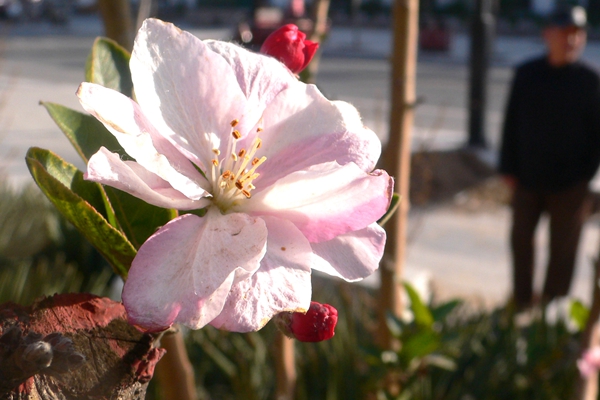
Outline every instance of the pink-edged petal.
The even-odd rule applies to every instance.
[[[290,173],[313,165],[336,160],[341,165],[352,162],[365,171],[372,171],[381,153],[381,144],[375,133],[364,127],[357,110],[346,102],[330,102],[312,85],[297,84],[289,87],[278,95],[265,111],[261,122],[264,129],[259,135],[263,143],[260,154],[267,157],[267,161],[260,167],[261,176],[257,181],[259,188],[268,186],[278,179]],[[254,135],[252,135],[239,145],[247,148]]]
[[[313,263],[313,254],[309,243],[300,231],[291,222],[271,217],[264,217],[269,232],[267,244],[267,252],[261,263],[260,269],[250,278],[234,284],[220,315],[211,322],[213,326],[230,331],[243,332],[260,330],[275,314],[285,311],[296,312],[305,312],[310,305],[311,293],[310,267]]]
[[[251,52],[235,44],[222,41],[207,40],[203,42],[214,52],[222,56],[234,71],[240,87],[252,107],[247,110],[248,116],[247,120],[256,122],[268,104],[283,90],[289,86],[299,84],[297,78],[277,60],[257,53]],[[240,127],[240,132],[245,132],[253,126],[249,125]]]
[[[386,237],[386,232],[376,222],[366,228],[338,236],[328,241],[312,244],[312,248],[316,256],[321,258],[320,262],[315,262],[312,267],[316,270],[350,281],[357,281],[367,277],[377,270],[381,259],[383,255]]]
[[[99,151],[92,156],[88,163],[85,179],[104,184],[119,189],[158,207],[186,210],[199,209],[208,206],[211,202],[206,198],[201,198],[197,200],[190,199],[180,192],[174,189],[168,182],[134,162],[125,162],[121,160],[118,154],[112,153],[102,146]]]
[[[194,168],[191,162],[170,143],[157,132],[155,128],[142,111],[139,105],[129,98],[116,91],[91,83],[82,83],[79,88],[77,94],[84,109],[97,118],[114,135],[126,152],[145,168],[170,182],[172,186],[192,199],[199,199],[207,194],[205,190],[197,182],[207,183],[200,173]]]
[[[385,171],[377,170],[372,173],[367,173],[352,163],[341,166],[334,161],[314,166],[306,170],[295,172],[279,180],[274,184],[252,196],[243,206],[244,211],[261,215],[270,215],[291,221],[299,228],[311,243],[315,243],[330,240],[339,235],[365,228],[380,218],[388,208],[392,194],[393,180]]]
[[[180,147],[191,154],[195,154],[201,160],[203,169],[210,165],[210,160],[214,157],[212,150],[221,148],[221,141],[230,140],[232,128],[230,124],[234,119],[241,119],[245,112],[247,101],[238,83],[232,68],[223,58],[209,49],[201,40],[171,24],[154,19],[147,19],[139,31],[135,41],[130,64],[136,97],[140,105],[157,129]],[[254,125],[256,121],[249,123]]]
[[[196,245],[198,253],[192,267],[196,270],[194,277],[196,293],[200,296],[210,293],[214,287],[214,282],[219,282],[229,275],[232,270],[238,269],[236,280],[248,277],[258,269],[266,251],[268,230],[263,219],[241,213],[223,214],[215,207],[209,209],[204,219],[206,223],[202,228],[201,237]]]
[[[221,311],[233,283],[243,279],[258,269],[266,248],[266,227],[263,221],[241,214],[220,215],[218,211],[210,211],[202,218],[189,214],[176,218],[164,226],[143,244],[132,264],[123,292],[123,300],[131,322],[147,329],[156,330],[178,322],[194,329],[200,328],[215,318]]]

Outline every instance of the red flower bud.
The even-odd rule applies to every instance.
[[[277,59],[285,65],[294,73],[299,73],[307,66],[312,59],[320,44],[305,39],[306,35],[298,29],[297,25],[291,24],[287,24],[278,29],[268,36],[261,47],[260,52],[271,56]]]
[[[297,312],[291,313],[282,313],[277,315],[275,321],[279,329],[290,338],[294,338],[303,342],[317,342],[327,340],[334,336],[334,331],[338,318],[338,314],[336,309],[330,305],[316,302],[311,302],[310,307],[306,314]]]

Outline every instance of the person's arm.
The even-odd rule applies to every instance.
[[[505,115],[502,133],[502,140],[500,152],[498,171],[503,176],[506,183],[513,187],[516,183],[516,177],[518,174],[517,124],[518,112],[519,92],[521,88],[518,69],[513,79],[507,104],[505,110]]]
[[[587,121],[587,126],[589,133],[589,145],[590,155],[588,159],[588,164],[586,168],[586,176],[590,181],[595,174],[600,164],[600,76],[596,81],[595,87],[593,87],[589,106],[586,117]]]

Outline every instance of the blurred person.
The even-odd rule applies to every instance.
[[[513,189],[511,243],[513,270],[513,299],[519,310],[534,304],[533,286],[534,266],[534,234],[542,213],[548,213],[550,221],[550,238],[549,259],[541,299],[544,303],[568,294],[573,274],[578,245],[584,221],[591,212],[592,201],[588,186],[600,163],[600,78],[597,71],[579,60],[586,43],[587,16],[584,8],[577,6],[561,6],[549,15],[542,34],[546,47],[546,54],[521,64],[516,69],[505,114],[499,169],[505,181]]]

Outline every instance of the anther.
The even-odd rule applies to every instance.
[[[214,149],[212,150],[215,155],[219,156],[220,154],[220,150],[218,149]]]
[[[256,141],[256,149],[257,149],[261,148],[262,144],[262,140],[259,138],[257,138]]]
[[[232,120],[230,124],[231,124],[232,127],[234,127],[238,125],[239,121],[238,119],[233,119],[235,120]]]
[[[214,159],[213,158],[212,163],[214,166],[218,166],[219,164],[218,160]]]
[[[251,196],[250,192],[246,190],[242,190],[241,192],[243,193],[246,198],[250,198]]]
[[[231,171],[227,170],[222,174],[222,176],[225,180],[226,179],[232,174]]]
[[[263,131],[263,128],[259,127],[258,127],[256,131],[259,133]]]
[[[238,154],[239,157],[244,157],[245,153],[246,155],[246,151],[245,149],[241,149]]]
[[[236,139],[240,139],[241,137],[241,135],[239,131],[235,130],[232,131],[232,136]]]
[[[231,155],[233,160],[236,161],[238,161],[238,157],[237,154],[233,153]]]
[[[244,189],[243,188],[243,185],[241,181],[239,181],[239,180],[235,182],[235,186],[240,190]]]
[[[253,166],[259,163],[260,161],[261,160],[255,157],[252,161],[252,164]]]

